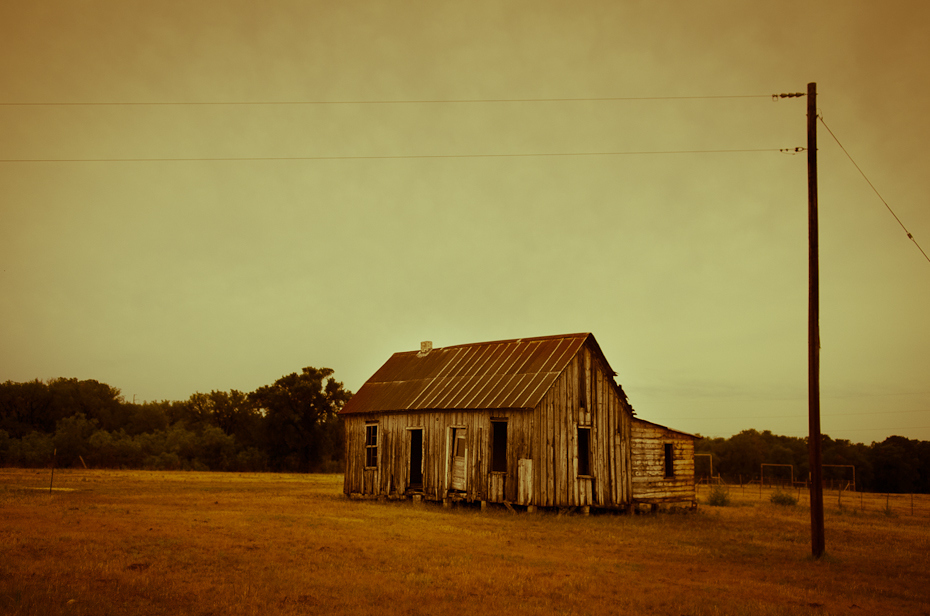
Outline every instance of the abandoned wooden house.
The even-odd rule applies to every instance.
[[[435,349],[425,342],[420,351],[396,352],[359,390],[340,412],[346,428],[346,466],[344,491],[348,496],[400,498],[408,496],[446,502],[457,500],[535,507],[565,507],[627,509],[638,503],[657,503],[678,500],[694,502],[693,437],[673,430],[651,431],[644,427],[663,427],[635,420],[633,410],[594,337],[586,333],[459,345]],[[656,452],[672,456],[656,463]]]

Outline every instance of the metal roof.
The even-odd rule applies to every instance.
[[[689,437],[703,440],[703,437],[695,434],[685,432],[666,426],[642,419],[638,417],[633,417],[633,421],[635,421],[647,424]]]
[[[413,351],[395,353],[353,396],[341,411],[342,414],[437,409],[450,410],[522,408],[535,407],[570,361],[592,335],[588,333],[467,344],[433,349],[425,354]]]

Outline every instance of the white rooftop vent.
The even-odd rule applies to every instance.
[[[421,341],[421,347],[420,351],[417,355],[417,357],[423,357],[427,355],[431,352],[432,348],[432,341]]]

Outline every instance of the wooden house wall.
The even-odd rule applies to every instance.
[[[633,415],[614,387],[613,376],[598,355],[585,345],[558,378],[534,411],[536,431],[533,437],[533,456],[536,461],[533,480],[534,504],[547,507],[560,506],[624,507],[631,502],[632,490],[630,474],[630,421]],[[578,427],[590,428],[590,476],[578,476]]]
[[[634,419],[632,426],[632,476],[634,500],[649,503],[687,501],[695,501],[694,462],[694,437],[673,431],[663,427]],[[673,478],[665,478],[665,447],[667,443],[673,445]]]
[[[421,490],[426,498],[439,500],[448,496],[452,448],[451,428],[466,428],[466,489],[464,495],[467,500],[486,500],[494,502],[518,502],[518,460],[530,458],[529,435],[532,431],[532,414],[524,410],[465,410],[369,414],[345,416],[346,438],[346,466],[344,493],[387,497],[404,495],[410,487],[410,428],[423,429],[423,477]],[[491,473],[491,420],[505,419],[508,424],[507,473]],[[365,469],[365,446],[366,426],[373,422],[378,424],[378,466],[371,469]]]
[[[351,415],[345,417],[346,437],[346,468],[344,490],[346,494],[397,496],[404,495],[409,486],[409,428],[423,428],[424,462],[422,492],[426,498],[441,499],[449,495],[450,427],[467,428],[466,499],[554,507],[575,506],[624,507],[630,504],[634,495],[631,473],[631,411],[617,392],[612,375],[599,353],[586,344],[573,359],[534,409],[407,412]],[[507,472],[502,474],[491,472],[491,419],[508,420]],[[379,435],[377,468],[365,469],[365,425],[377,420]],[[578,427],[590,428],[590,475],[578,476]]]

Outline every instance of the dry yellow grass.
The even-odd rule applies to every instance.
[[[48,471],[6,470],[0,471],[0,613],[40,615],[173,614],[215,615],[324,614],[433,614],[462,612],[518,614],[921,614],[930,613],[930,517],[827,508],[827,557],[820,562],[809,559],[809,521],[807,507],[781,507],[734,489],[734,507],[701,507],[697,513],[648,516],[561,516],[543,513],[513,515],[505,511],[446,510],[427,505],[349,501],[341,495],[341,476],[81,471],[56,471],[54,494],[48,495]]]

